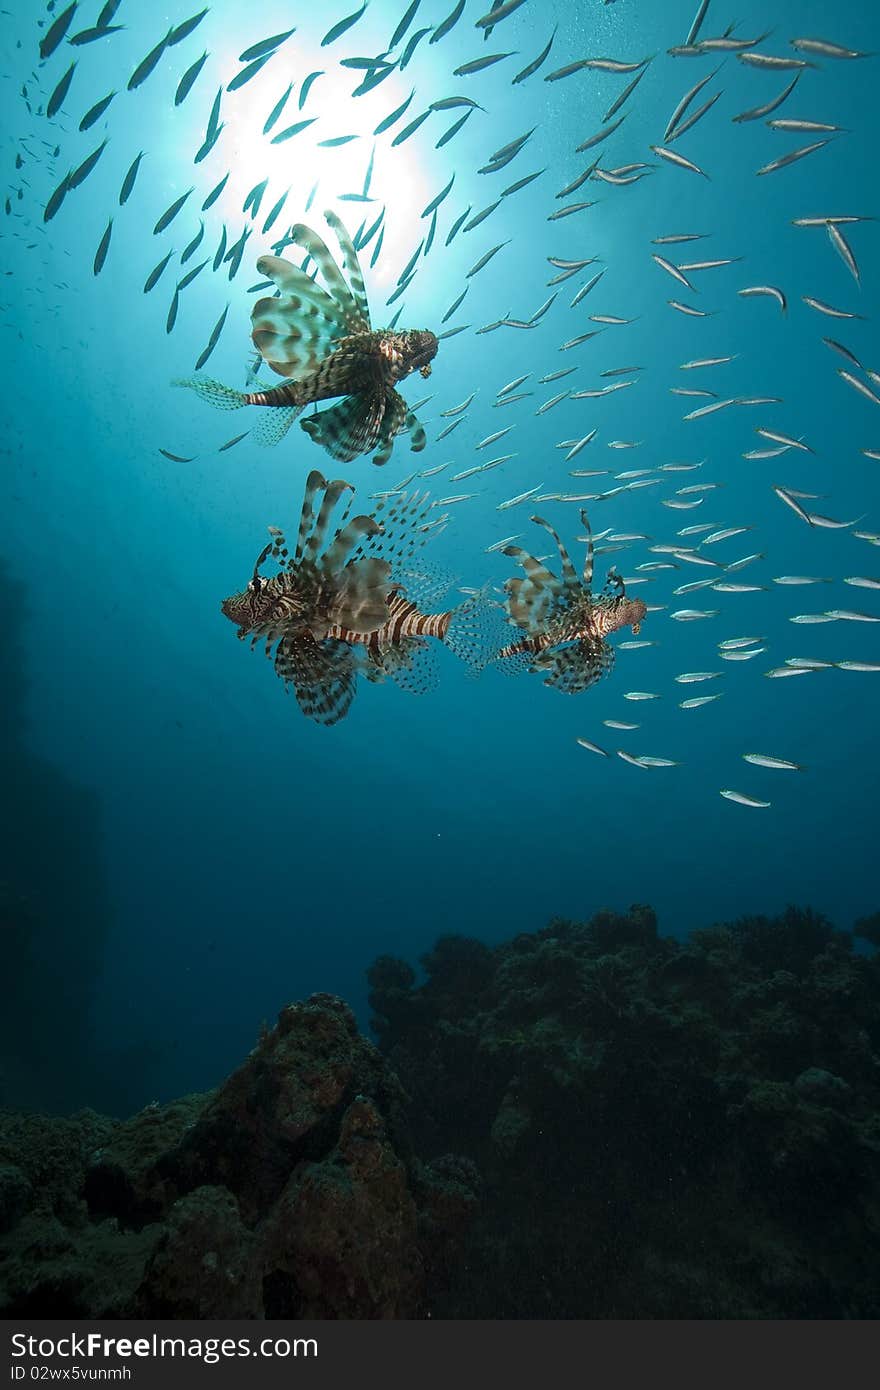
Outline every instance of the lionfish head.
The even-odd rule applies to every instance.
[[[408,373],[418,370],[426,379],[431,373],[430,363],[436,355],[438,348],[438,340],[435,334],[429,330],[406,330],[401,335],[407,366]]]
[[[221,604],[221,612],[238,627],[240,638],[261,627],[270,617],[274,604],[274,596],[269,592],[270,581],[263,576],[255,575],[244,591],[226,598]]]
[[[640,632],[641,623],[647,613],[647,606],[641,598],[628,598],[624,597],[620,601],[619,615],[620,619],[619,627],[630,625],[635,636]]]

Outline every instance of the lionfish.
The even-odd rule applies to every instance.
[[[258,557],[246,589],[223,600],[221,610],[238,628],[237,636],[255,646],[261,639],[277,673],[307,716],[322,724],[333,725],[345,716],[354,697],[358,673],[375,682],[388,678],[420,694],[432,685],[429,638],[438,638],[457,653],[475,674],[491,659],[484,629],[488,606],[481,591],[455,609],[434,613],[422,613],[412,594],[423,600],[450,587],[448,579],[412,567],[416,551],[445,524],[445,517],[432,518],[426,495],[396,495],[381,502],[373,515],[349,516],[352,499],[331,539],[330,520],[340,498],[353,487],[340,479],[329,482],[314,470],[307,479],[296,545],[291,556],[283,531],[270,526],[271,538]],[[277,561],[280,572],[269,578],[259,571],[268,558]]]
[[[419,453],[426,444],[425,430],[394,387],[416,370],[427,379],[439,344],[431,330],[373,330],[361,270],[352,240],[339,218],[329,210],[324,216],[339,242],[347,281],[321,236],[303,224],[292,226],[286,240],[305,249],[326,282],[326,291],[302,270],[278,255],[260,256],[256,270],[276,284],[276,295],[257,300],[252,309],[252,339],[260,358],[287,383],[241,393],[209,377],[193,377],[174,383],[189,387],[218,409],[236,409],[247,404],[275,408],[256,438],[263,444],[277,444],[306,405],[342,395],[340,403],[301,420],[301,427],[335,459],[347,462],[376,448],[373,463],[387,463],[397,434],[408,431],[412,450]]]
[[[553,537],[561,560],[561,579],[520,546],[505,546],[503,553],[518,560],[526,575],[506,582],[508,619],[527,634],[497,651],[495,659],[545,675],[544,683],[571,694],[583,692],[612,670],[615,651],[606,639],[611,633],[629,625],[637,635],[647,611],[644,601],[626,597],[624,580],[612,569],[602,593],[594,598],[591,588],[595,555],[588,517],[582,510],[581,519],[586,531],[586,552],[583,574],[580,579],[557,532],[548,522],[537,516],[530,518]]]

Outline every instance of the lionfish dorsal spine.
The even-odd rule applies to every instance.
[[[327,487],[313,530],[305,546],[303,558],[309,562],[316,562],[323,548],[331,515],[342,495],[349,490],[353,491],[352,485],[343,480],[333,480]]]
[[[556,543],[560,558],[564,586],[567,592],[572,599],[576,598],[581,588],[581,584],[569,555],[558,533],[552,525],[544,519],[536,515],[530,519],[547,531]]]
[[[337,532],[331,545],[324,556],[323,567],[328,572],[338,572],[348,560],[352,552],[365,537],[369,538],[381,533],[381,525],[370,515],[359,515],[350,519]]]
[[[337,238],[342,254],[344,268],[347,275],[350,292],[367,331],[371,330],[371,320],[362,272],[355,247],[346,229],[337,215],[328,209],[325,213],[325,219]]]
[[[291,239],[298,245],[307,251],[319,268],[334,301],[352,323],[359,319],[356,305],[346,281],[324,241],[315,231],[304,224],[298,223],[291,230]]]
[[[583,572],[583,586],[591,591],[592,586],[594,562],[594,548],[591,527],[586,511],[582,509],[580,513],[581,521],[586,533],[586,551]]]
[[[314,514],[313,504],[317,493],[328,486],[327,482],[318,470],[313,470],[309,473],[306,483],[300,519],[297,543],[293,564],[301,562],[306,541],[313,522]]]
[[[259,576],[259,571],[263,563],[269,556],[273,549],[275,543],[274,540],[270,540],[259,554],[255,563],[252,579],[255,583]]]

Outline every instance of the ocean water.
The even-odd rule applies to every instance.
[[[562,917],[650,902],[667,934],[801,902],[845,925],[876,908],[878,672],[827,668],[791,679],[766,678],[789,658],[880,663],[878,594],[844,579],[878,577],[879,486],[880,408],[838,374],[844,368],[875,395],[878,223],[841,226],[861,271],[858,284],[823,227],[794,227],[792,218],[878,215],[873,167],[876,60],[799,56],[788,40],[804,35],[880,51],[880,20],[870,7],[805,0],[711,2],[699,36],[767,37],[758,51],[812,61],[775,115],[845,128],[801,161],[757,177],[763,165],[821,138],[731,119],[777,96],[796,73],[753,69],[731,52],[674,57],[694,21],[695,0],[528,0],[484,41],[474,0],[450,32],[362,96],[352,95],[363,75],[340,60],[385,52],[405,7],[376,0],[343,36],[322,48],[321,39],[348,8],[218,2],[133,92],[127,80],[185,9],[123,0],[116,34],[40,58],[38,43],[59,10],[13,0],[0,17],[6,206],[0,325],[7,383],[3,451],[6,813],[0,876],[8,935],[2,1096],[15,1104],[131,1109],[218,1082],[282,1005],[320,989],[348,998],[367,1028],[365,969],[381,953],[415,960],[445,931],[496,942]],[[438,688],[422,696],[362,680],[348,717],[330,729],[305,718],[262,654],[237,641],[219,602],[246,584],[270,524],[295,530],[309,469],[352,482],[360,511],[413,472],[445,464],[443,472],[405,486],[430,492],[450,522],[423,552],[464,586],[501,585],[517,568],[489,546],[513,533],[536,555],[551,544],[530,516],[551,520],[580,564],[583,505],[595,533],[644,535],[596,556],[597,589],[613,563],[650,607],[637,650],[619,650],[613,672],[577,697],[491,667],[473,681],[452,652],[440,651]],[[222,415],[171,381],[189,375],[223,309],[228,318],[205,372],[240,387],[253,354],[249,333],[256,259],[297,220],[322,230],[330,208],[354,231],[385,208],[384,244],[372,268],[376,237],[361,255],[374,324],[464,330],[441,341],[430,380],[402,383],[428,430],[422,454],[401,435],[389,464],[335,463],[296,426],[274,450],[251,435],[254,409]],[[252,80],[221,98],[222,135],[196,165],[215,95],[241,71],[240,52],[294,24],[296,29]],[[579,154],[633,75],[587,68],[549,83],[545,77],[582,57],[648,64],[611,137]],[[687,113],[719,91],[717,103],[670,148],[705,172],[678,167],[653,152],[680,97],[717,68]],[[180,295],[176,323],[165,331],[175,283],[216,249],[225,224],[229,247],[250,228],[239,271],[209,263]],[[749,528],[700,552],[724,564],[756,557],[725,575],[655,552],[730,527]],[[401,299],[385,307],[431,222],[421,213],[454,176],[431,247]],[[99,163],[48,222],[43,213],[59,181],[106,138]],[[432,103],[457,95],[479,103],[456,136],[436,147],[465,109],[436,110],[397,147],[393,138]],[[646,161],[645,177],[624,185],[593,179],[559,196],[596,157],[603,171]],[[454,8],[448,0],[424,0],[392,55]],[[772,487],[812,494],[802,507],[848,525],[807,525]],[[731,263],[689,272],[693,294],[651,259],[655,253],[678,265],[717,259]],[[719,643],[743,635],[761,640],[754,660],[720,660]],[[498,505],[520,493],[603,493],[608,498]],[[763,461],[743,455],[771,445],[756,426],[805,443]],[[756,591],[673,593],[708,574]],[[684,420],[704,403],[744,397],[780,398]],[[495,153],[528,131],[529,141],[501,171],[480,172]],[[173,105],[180,77],[206,49],[209,55],[185,102]],[[500,201],[483,223],[446,243],[455,220]],[[540,407],[559,392],[592,390],[626,381],[615,393]],[[44,108],[72,60],[71,88],[51,120]],[[514,457],[459,484],[451,476],[502,452]],[[794,616],[852,610],[869,617],[796,625]],[[527,373],[522,401],[496,407],[498,390]],[[120,207],[119,187],[138,152],[145,151],[131,197]],[[795,761],[799,771],[751,766],[749,751]],[[441,441],[446,412],[476,392],[459,426]],[[511,55],[472,76],[453,69],[491,52]],[[107,113],[81,134],[82,115],[115,88]],[[559,285],[551,258],[592,262]],[[415,90],[406,114],[374,140],[373,129]],[[552,52],[535,75],[512,82],[553,36]],[[241,212],[249,190],[269,179],[257,217]],[[526,322],[554,295],[534,327],[480,330],[504,318]],[[92,3],[79,5],[67,38],[98,18]],[[269,136],[262,127],[289,82],[294,90]],[[640,768],[616,751],[674,760],[675,766]],[[152,230],[167,207],[193,189],[165,232]],[[315,123],[277,146],[270,137],[307,116]],[[787,313],[769,296],[741,297],[749,286],[781,288]],[[560,442],[596,435],[570,463]],[[368,204],[342,199],[360,191],[374,149]],[[771,804],[753,808],[721,798],[722,788]],[[773,582],[786,574],[829,581],[800,588]],[[111,217],[111,244],[98,274],[94,258]],[[804,303],[805,294],[854,317],[831,317]],[[146,277],[169,250],[169,266],[148,294]],[[288,201],[270,232],[261,227],[286,188]],[[720,672],[710,683],[678,684],[685,672]],[[183,268],[179,265],[202,220],[205,238]],[[228,170],[224,191],[204,214],[200,205]],[[576,291],[601,269],[603,279],[573,308]],[[723,356],[730,362],[682,371],[684,362]],[[626,488],[628,470],[644,470],[650,486]],[[536,170],[540,178],[504,198],[501,191]],[[679,702],[706,693],[722,697],[692,710]],[[692,622],[672,617],[688,607],[713,613]],[[322,68],[299,112],[302,81]],[[844,344],[860,368],[822,340]],[[704,239],[656,245],[677,233]]]

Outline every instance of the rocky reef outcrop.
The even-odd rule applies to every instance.
[[[377,1049],[359,1034],[351,1010],[334,996],[318,995],[285,1009],[240,1068],[214,1092],[148,1108],[122,1123],[84,1111],[67,1119],[0,1111],[0,1311],[7,1317],[233,1317],[406,1318],[420,1315],[450,1266],[451,1247],[465,1229],[476,1203],[468,1164],[446,1158],[431,1166],[419,1163],[410,1150],[403,1123],[404,1092]]]
[[[0,1312],[8,1317],[485,1318],[880,1318],[880,916],[866,917],[850,935],[803,908],[712,927],[682,941],[660,936],[650,907],[600,913],[585,923],[561,921],[494,947],[464,936],[444,936],[422,960],[422,978],[408,962],[383,956],[369,971],[378,1048],[359,1034],[349,1007],[327,994],[285,1008],[242,1065],[219,1088],[116,1121],[85,1111],[65,1119],[0,1111]]]
[[[659,936],[652,909],[634,906],[627,914],[601,913],[585,924],[561,921],[495,948],[458,936],[443,937],[423,959],[423,983],[405,961],[382,957],[369,971],[378,1039],[409,1097],[406,1112],[415,1147],[424,1155],[451,1149],[469,1155],[482,1173],[483,1195],[459,1275],[437,1305],[438,1314],[469,1317],[858,1318],[880,1317],[880,958],[809,910],[791,909],[776,919],[752,918],[696,932],[685,942]],[[863,941],[877,944],[879,916],[856,924]]]

